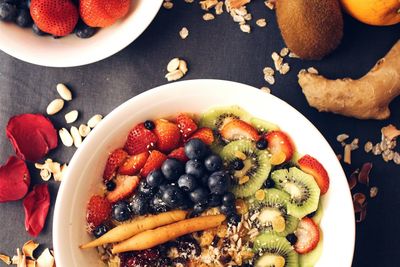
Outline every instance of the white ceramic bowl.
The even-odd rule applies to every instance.
[[[0,22],[0,50],[14,57],[27,62],[39,65],[51,67],[70,67],[83,65],[95,62],[108,57],[118,52],[127,46],[133,41],[146,29],[157,13],[163,1],[161,0],[133,0],[130,12],[125,18],[117,22],[112,26],[102,29],[92,37],[87,39],[80,39],[73,34],[59,39],[55,39],[49,36],[45,37],[36,36],[30,28],[26,29],[22,29],[11,23],[6,23]]]
[[[148,119],[173,115],[183,111],[201,113],[214,106],[238,105],[257,117],[276,123],[292,137],[300,153],[313,155],[324,165],[330,175],[330,188],[323,201],[324,213],[321,225],[324,236],[324,245],[323,252],[317,266],[322,267],[351,267],[355,237],[355,226],[352,202],[345,175],[334,153],[327,142],[318,130],[300,113],[283,101],[269,94],[264,93],[257,89],[243,84],[218,80],[192,80],[164,85],[141,94],[124,103],[108,115],[104,119],[85,140],[72,159],[59,191],[56,203],[53,227],[54,250],[58,267],[101,266],[95,249],[82,251],[77,246],[90,240],[89,236],[85,231],[85,207],[91,195],[98,190],[108,153],[114,149],[123,146],[128,132],[135,124]]]

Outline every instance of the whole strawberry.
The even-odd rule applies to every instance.
[[[47,33],[51,34],[55,36],[65,36],[71,33],[74,29],[78,21],[79,16],[77,7],[73,3],[71,0],[31,0],[30,11],[33,20],[40,30]]]
[[[79,0],[79,9],[80,15],[83,21],[88,25],[92,27],[106,27],[111,25],[115,23],[119,19],[123,17],[128,13],[130,5],[132,1],[130,0]]]

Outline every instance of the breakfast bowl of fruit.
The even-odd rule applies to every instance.
[[[115,109],[97,126],[73,156],[57,197],[53,226],[53,240],[57,266],[255,266],[260,267],[325,266],[351,267],[355,237],[354,213],[346,178],[334,153],[325,139],[309,121],[289,105],[275,97],[250,86],[232,82],[216,80],[193,80],[164,85],[137,96]]]
[[[27,62],[39,65],[53,67],[70,67],[83,65],[95,62],[111,56],[124,48],[137,38],[149,25],[157,13],[162,3],[162,0],[147,1],[143,0],[111,0],[107,1],[101,0],[0,0],[0,50],[14,57]]]

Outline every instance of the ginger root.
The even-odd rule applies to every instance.
[[[388,118],[390,115],[389,103],[400,94],[400,41],[399,39],[384,58],[380,59],[368,73],[359,79],[355,80],[348,78],[331,80],[319,75],[302,71],[298,75],[298,81],[309,104],[321,111],[331,112],[360,119],[373,119],[382,120]]]

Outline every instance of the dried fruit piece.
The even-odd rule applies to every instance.
[[[373,166],[372,163],[368,162],[366,163],[364,163],[362,167],[358,176],[358,182],[359,182],[368,186],[369,186],[369,174]]]
[[[27,195],[23,202],[24,209],[25,213],[25,227],[29,234],[33,236],[38,236],[44,227],[50,204],[50,196],[47,183],[34,186],[32,191]]]
[[[14,156],[11,156],[6,163],[6,164],[0,167],[0,202],[4,202],[18,200],[24,197],[28,191],[30,183],[30,177],[28,169],[26,163],[22,160]]]
[[[49,119],[40,114],[20,114],[22,115],[15,116],[10,119],[7,125],[6,132],[7,136],[10,140],[15,150],[18,157],[25,160],[36,161],[43,157],[52,149],[56,148],[58,140],[57,137],[57,133],[53,125]]]

